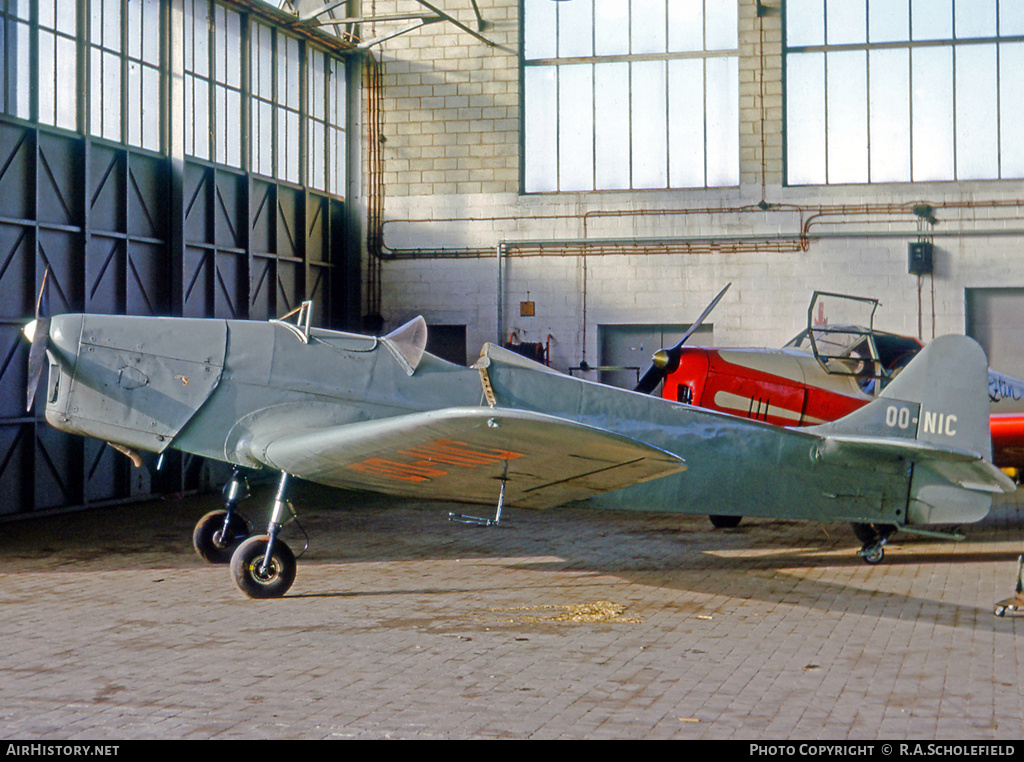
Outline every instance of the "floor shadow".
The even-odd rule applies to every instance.
[[[1011,594],[1017,557],[1024,549],[1024,498],[1001,499],[987,519],[965,528],[967,543],[954,543],[900,533],[891,540],[883,564],[870,568],[856,555],[857,543],[848,526],[774,520],[746,520],[736,529],[714,529],[706,517],[593,510],[575,507],[545,511],[507,511],[499,527],[477,527],[446,521],[447,511],[465,509],[450,503],[425,503],[338,491],[300,482],[292,495],[300,520],[286,529],[285,538],[298,551],[309,537],[311,548],[299,559],[301,565],[479,558],[507,559],[507,569],[610,575],[707,595],[823,608],[855,609],[876,616],[901,616],[926,611],[939,620],[960,620],[996,603],[982,600],[975,606],[947,603],[894,589],[884,577],[911,566],[983,565],[980,575],[1007,575],[1005,596]],[[93,509],[59,516],[29,518],[0,524],[0,554],[9,572],[75,572],[162,568],[190,569],[208,567],[190,547],[194,522],[207,512],[222,507],[219,494]],[[260,528],[274,489],[269,485],[257,489],[242,508]],[[310,597],[405,594],[411,590],[339,591]],[[427,588],[416,592],[458,593]]]

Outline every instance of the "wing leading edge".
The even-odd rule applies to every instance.
[[[301,478],[338,487],[370,490],[387,494],[485,504],[496,502],[502,479],[506,480],[505,504],[522,508],[548,508],[686,470],[685,460],[675,454],[628,437],[553,416],[519,410],[496,408],[448,408],[273,438],[262,452],[250,453],[258,461]]]

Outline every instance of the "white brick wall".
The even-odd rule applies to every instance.
[[[923,279],[920,299],[924,338],[964,330],[964,290],[972,286],[1024,286],[1020,239],[1016,236],[976,236],[977,231],[1024,229],[1024,207],[987,208],[984,201],[1024,197],[1021,182],[789,188],[783,186],[781,26],[777,13],[757,22],[754,0],[740,0],[741,187],[700,191],[519,195],[519,73],[517,56],[486,45],[449,24],[434,24],[387,42],[375,51],[383,69],[385,243],[390,249],[481,248],[494,253],[501,242],[592,238],[705,238],[795,236],[819,206],[983,202],[980,209],[938,209],[935,277]],[[436,323],[466,323],[471,356],[479,344],[517,331],[523,341],[551,341],[553,364],[562,369],[578,364],[584,353],[591,364],[598,362],[597,326],[604,324],[691,322],[728,280],[734,287],[712,315],[716,343],[779,346],[805,323],[807,304],[814,289],[873,296],[883,301],[875,320],[878,328],[916,334],[919,320],[918,279],[907,273],[907,236],[879,237],[884,232],[916,230],[912,214],[850,212],[815,219],[810,232],[830,237],[812,239],[807,251],[730,253],[612,254],[581,256],[507,257],[498,294],[497,257],[386,261],[383,266],[382,311],[391,327],[417,313]],[[518,47],[518,0],[479,0],[484,17],[495,24],[483,34],[512,50]],[[374,0],[379,14],[423,8],[407,0]],[[476,28],[469,0],[450,0],[444,8]],[[519,305],[528,296],[536,305],[535,317],[519,317]],[[763,198],[778,207],[766,213],[752,208]],[[641,210],[667,213],[647,216],[627,216]],[[503,325],[497,326],[499,297],[502,301]]]

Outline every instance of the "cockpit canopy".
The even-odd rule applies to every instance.
[[[815,291],[807,311],[807,328],[787,343],[785,347],[806,351],[812,354],[824,370],[829,373],[855,376],[861,379],[887,379],[909,362],[923,346],[916,338],[874,330],[873,325],[874,314],[879,304],[877,299]]]
[[[915,338],[888,333],[853,325],[827,325],[803,330],[784,346],[812,353],[825,370],[830,373],[880,378],[887,378],[907,364],[922,348],[922,344]]]

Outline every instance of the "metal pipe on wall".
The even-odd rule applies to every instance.
[[[565,221],[579,220],[585,233],[581,239],[503,240],[507,256],[533,256],[625,254],[733,253],[750,252],[780,253],[807,249],[811,241],[829,238],[917,238],[921,231],[860,231],[811,234],[812,226],[821,224],[824,217],[862,217],[868,215],[887,217],[912,217],[917,221],[941,209],[1024,209],[1024,199],[994,199],[982,201],[926,202],[921,201],[879,204],[797,205],[756,204],[731,207],[704,207],[669,209],[600,210],[577,214],[495,216],[487,218],[455,218],[388,220],[381,223],[380,257],[385,260],[476,258],[491,256],[491,247],[390,248],[383,240],[384,227],[390,224],[442,223],[469,224],[482,222]],[[800,215],[799,232],[768,235],[596,239],[589,237],[590,221],[597,218],[696,215],[752,214],[784,213]],[[960,237],[1019,235],[1019,230],[964,230],[930,231],[929,236]],[[993,222],[1024,221],[1024,215],[1016,214]],[[853,219],[837,219],[835,225],[848,225],[858,221]]]

